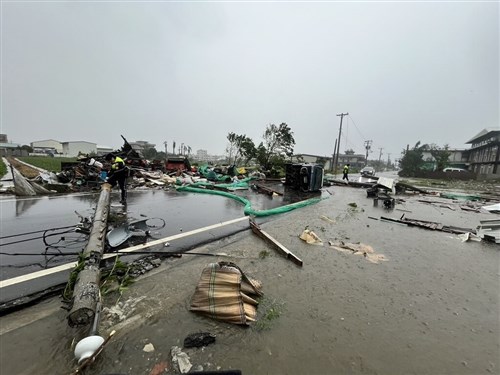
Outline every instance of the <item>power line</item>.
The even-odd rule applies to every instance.
[[[353,119],[351,115],[349,115],[349,117],[353,123],[353,124],[358,132],[362,139],[366,139],[357,126]]]

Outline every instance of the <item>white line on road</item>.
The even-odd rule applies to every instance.
[[[241,222],[249,218],[246,216],[216,224],[211,225],[183,233],[178,234],[167,237],[146,243],[134,246],[121,250],[117,253],[111,253],[103,255],[103,259],[113,258],[121,253],[128,253],[143,249],[160,244],[176,240],[214,229]],[[76,266],[78,262],[72,262],[66,264],[48,269],[35,272],[1,281],[0,282],[0,289],[17,284],[52,274],[70,269]]]

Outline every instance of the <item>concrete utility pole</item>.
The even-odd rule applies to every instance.
[[[364,142],[366,152],[365,165],[365,167],[368,163],[368,155],[371,149],[371,145],[373,141],[372,140],[368,140]]]
[[[336,151],[337,144],[337,140],[336,138],[333,151],[332,158],[331,167],[333,173],[334,170],[334,166]]]
[[[390,157],[391,153],[388,153],[387,163],[387,167],[391,166],[390,165]]]
[[[336,115],[336,116],[340,116],[340,123],[338,140],[337,145],[337,150],[335,160],[335,165],[334,174],[336,174],[337,166],[338,168],[338,159],[340,147],[340,143],[342,128],[343,117],[347,115],[349,115],[348,111],[347,113],[341,113]]]
[[[381,158],[383,154],[382,152],[383,148],[379,148],[379,158],[378,163],[379,161],[379,168],[380,166]]]
[[[107,222],[110,204],[111,185],[105,182],[101,188],[101,192],[98,201],[88,242],[82,254],[84,263],[84,268],[79,272],[74,288],[72,306],[68,316],[68,321],[71,326],[87,325],[92,322],[96,311],[97,302],[100,300],[100,263],[103,254],[107,228]]]

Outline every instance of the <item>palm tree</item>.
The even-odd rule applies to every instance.
[[[192,150],[190,146],[187,146],[188,153],[188,157],[190,155],[191,151]]]
[[[168,150],[168,143],[169,142],[165,141],[163,143],[165,147],[165,154],[168,155],[167,148]]]

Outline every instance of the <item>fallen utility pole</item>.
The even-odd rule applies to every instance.
[[[260,228],[253,220],[250,220],[250,224],[252,231],[267,242],[276,250],[282,254],[296,264],[301,267],[303,266],[303,261],[297,257],[285,247],[275,239],[267,233]]]
[[[71,326],[86,325],[91,323],[96,312],[96,307],[100,297],[100,263],[103,253],[107,227],[107,222],[110,205],[111,184],[104,183],[102,186],[93,221],[88,243],[83,252],[83,257],[84,267],[79,273],[75,284],[73,293],[72,306],[68,316],[68,321]]]

